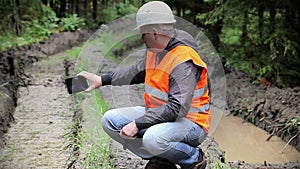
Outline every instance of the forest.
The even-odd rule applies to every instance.
[[[188,1],[180,0],[164,0],[172,9],[176,16],[181,17],[202,28],[213,44],[219,54],[226,63],[223,65],[227,68],[234,68],[247,73],[252,79],[252,84],[259,84],[276,86],[282,88],[300,86],[300,59],[299,55],[300,51],[300,11],[298,8],[300,5],[300,1],[292,0],[267,0],[263,1],[255,0],[192,0]],[[91,31],[97,30],[102,24],[106,24],[115,19],[130,14],[134,14],[141,5],[149,1],[145,0],[0,0],[0,50],[3,51],[20,46],[40,41],[46,39],[52,34],[67,31],[74,31],[78,29],[83,29]]]

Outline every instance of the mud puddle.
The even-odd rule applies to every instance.
[[[226,161],[234,161],[241,160],[247,163],[258,164],[262,164],[266,162],[274,164],[281,164],[291,162],[300,162],[300,153],[293,147],[289,145],[287,146],[281,139],[277,137],[272,137],[271,141],[266,141],[269,136],[267,132],[257,127],[252,124],[247,122],[243,123],[243,120],[240,118],[232,115],[228,116],[224,115],[218,127],[213,134],[213,136],[216,140],[222,149],[226,151],[225,155]]]

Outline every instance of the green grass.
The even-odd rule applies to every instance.
[[[69,143],[69,148],[75,152],[71,160],[75,161],[81,164],[83,168],[88,169],[97,169],[102,168],[111,169],[115,168],[110,164],[111,157],[110,156],[110,147],[109,147],[111,140],[109,136],[103,131],[101,123],[102,118],[103,114],[107,111],[107,106],[100,93],[98,90],[96,90],[88,94],[84,93],[79,93],[74,96],[75,104],[75,111],[81,108],[82,118],[84,120],[75,119],[71,131],[77,130],[77,132],[67,135],[67,139]],[[101,34],[98,38],[92,41],[87,42],[85,45],[91,45],[97,47],[105,55],[104,57],[118,63],[120,60],[113,54],[112,49],[118,49],[123,48],[124,43],[132,43],[136,40],[137,36],[133,36],[125,39],[127,41],[119,41],[115,38],[123,35],[117,35],[111,32],[106,32]],[[67,57],[69,57],[76,60],[74,72],[78,73],[84,70],[89,70],[89,67],[93,64],[89,57],[81,54],[80,52],[82,51],[84,47],[76,47],[67,51]],[[75,153],[80,152],[80,157]]]
[[[66,51],[67,55],[68,56],[74,59],[77,59],[82,49],[82,47],[73,47],[73,48]]]
[[[74,118],[73,125],[69,127],[69,133],[65,134],[66,141],[68,144],[68,148],[74,153],[70,156],[69,160],[81,165],[84,169],[97,169],[101,168],[114,169],[110,164],[110,151],[109,146],[111,141],[109,137],[103,130],[101,124],[101,119],[107,108],[106,104],[98,91],[95,91],[90,94],[79,93],[72,96],[75,100],[74,111],[81,110],[82,117]]]
[[[102,33],[99,39],[100,43],[101,43],[100,50],[104,53],[104,57],[113,61],[117,63],[120,63],[120,59],[115,55],[114,56],[113,50],[119,50],[128,51],[127,46],[130,45],[131,45],[136,41],[140,39],[140,36],[138,35],[131,35],[119,33],[114,33],[110,31],[108,32]]]
[[[104,57],[113,61],[117,63],[119,62],[119,60],[113,53],[113,51],[112,53],[113,48],[117,47],[116,44],[117,42],[115,38],[114,37],[119,35],[114,35],[111,31],[109,32],[103,33],[100,38],[101,39],[99,39],[102,44],[100,47],[100,50],[104,53]]]
[[[89,70],[89,67],[90,63],[88,58],[85,58],[81,57],[80,60],[78,59],[75,64],[74,73],[77,74],[81,72],[81,71],[85,71]]]
[[[214,163],[213,169],[236,169],[238,168],[234,168],[230,167],[227,165],[223,163],[216,163],[215,165]]]
[[[75,66],[74,69],[74,74],[77,74],[81,72],[82,71],[87,70],[89,69],[90,61],[88,57],[84,57],[84,55],[80,55],[81,51],[82,53],[83,47],[84,46],[79,46],[77,47],[73,47],[73,48],[66,51],[66,58],[69,58],[69,60],[76,60]],[[82,45],[84,45],[83,43]]]
[[[0,50],[1,52],[15,47],[18,46],[23,46],[31,43],[38,42],[44,40],[48,38],[48,36],[44,37],[46,36],[37,37],[34,35],[26,33],[21,36],[14,35],[13,33],[8,33],[4,36],[0,36],[0,43],[1,41]]]
[[[110,140],[109,136],[103,131],[101,124],[101,119],[104,113],[106,112],[107,108],[106,104],[98,91],[91,92],[91,97],[87,97],[83,102],[82,111],[83,109],[83,117],[85,121],[83,124],[81,135],[80,134],[82,145],[79,151],[86,157],[81,162],[84,168],[88,169],[89,168],[93,169],[102,168],[107,168],[111,169],[113,168],[110,164],[109,159],[110,161],[110,149],[109,151]]]

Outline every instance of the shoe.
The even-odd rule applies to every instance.
[[[205,157],[205,155],[202,150],[201,148],[197,148],[199,152],[200,155],[201,153],[202,158],[198,160],[200,161],[196,162],[192,168],[193,169],[205,169],[207,164]]]
[[[146,164],[145,169],[177,169],[176,165],[168,160],[163,158],[157,157],[155,157],[152,159]]]

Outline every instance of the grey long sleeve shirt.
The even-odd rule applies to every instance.
[[[168,99],[167,103],[161,106],[154,111],[148,110],[145,115],[139,118],[135,119],[136,124],[139,130],[149,127],[153,125],[165,122],[173,122],[178,118],[183,117],[187,114],[190,107],[190,103],[192,99],[194,91],[196,85],[203,68],[197,66],[190,60],[176,66],[170,75]],[[145,79],[145,65],[146,57],[144,57],[131,66],[119,69],[109,74],[102,75],[102,85],[126,85],[133,84],[144,83]],[[165,50],[169,51],[179,45],[191,46],[195,51],[197,48],[196,44],[192,36],[185,32],[180,30],[176,30],[175,36],[171,38]],[[158,59],[161,61],[166,53],[164,52],[157,54]]]

